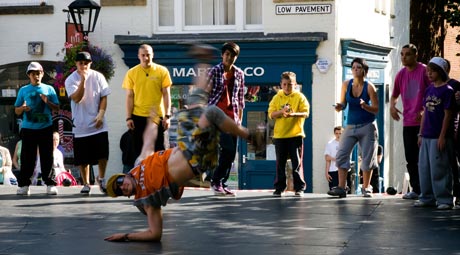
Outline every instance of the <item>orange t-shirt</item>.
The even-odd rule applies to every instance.
[[[166,205],[168,199],[171,197],[177,200],[181,198],[184,188],[174,184],[174,180],[169,175],[167,163],[173,149],[170,149],[156,152],[142,161],[139,165],[130,171],[130,173],[136,181],[136,192],[134,204],[136,206],[143,212],[143,205],[150,205],[156,207],[160,207]]]

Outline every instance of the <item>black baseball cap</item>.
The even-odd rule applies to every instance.
[[[76,56],[75,62],[76,61],[87,61],[92,62],[92,61],[90,53],[83,51],[81,52],[79,52]]]

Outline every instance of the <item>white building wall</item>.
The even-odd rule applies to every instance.
[[[396,18],[390,20],[388,11],[386,16],[374,12],[374,1],[364,0],[346,0],[288,3],[289,4],[307,4],[311,3],[332,4],[332,14],[275,15],[275,2],[263,0],[263,6],[264,33],[301,32],[327,32],[328,39],[320,43],[317,52],[318,57],[330,60],[332,64],[326,73],[321,73],[313,66],[313,86],[311,103],[313,123],[312,131],[313,141],[313,180],[307,182],[313,184],[313,192],[325,192],[328,187],[324,177],[324,146],[333,136],[333,127],[341,124],[341,114],[336,114],[332,106],[339,98],[342,79],[342,71],[340,45],[340,39],[353,39],[382,46],[399,48],[408,41],[409,0],[396,0]],[[147,6],[102,7],[95,32],[88,35],[91,43],[101,47],[112,55],[116,66],[115,75],[109,83],[112,89],[106,116],[109,126],[110,158],[106,175],[121,171],[121,152],[119,148],[119,139],[126,128],[124,119],[125,115],[125,93],[121,86],[124,75],[128,69],[123,60],[123,53],[114,42],[114,35],[133,35],[148,36],[153,33],[153,1],[147,1]],[[0,43],[0,65],[27,60],[54,60],[62,60],[62,56],[55,55],[64,47],[65,37],[65,23],[67,19],[67,13],[62,12],[73,0],[47,0],[47,4],[54,6],[54,15],[0,15],[0,29],[2,36]],[[394,183],[399,184],[401,169],[405,170],[404,156],[400,153],[395,153],[391,150],[385,150],[386,172],[395,175],[394,180],[386,180],[386,185]],[[385,120],[385,148],[395,147],[402,148],[402,124],[390,121],[388,113]],[[391,85],[396,71],[400,69],[399,51],[391,51],[385,82]],[[32,56],[27,53],[27,45],[28,41],[44,41],[44,54],[40,56]],[[390,25],[394,27],[392,31],[395,37],[390,39]]]
[[[320,43],[317,52],[318,58],[328,59],[332,64],[326,73],[321,73],[316,66],[312,67],[313,74],[312,95],[313,98],[308,98],[311,104],[312,134],[305,134],[313,137],[312,151],[313,155],[312,170],[313,180],[307,180],[307,183],[312,183],[313,187],[313,192],[325,192],[329,189],[325,176],[325,170],[324,150],[327,143],[333,136],[333,127],[337,125],[340,121],[340,115],[336,113],[332,106],[340,96],[340,91],[338,90],[341,79],[337,79],[336,73],[340,71],[341,66],[334,61],[339,57],[339,41],[336,36],[337,16],[337,10],[334,1],[329,1],[321,2],[321,4],[332,4],[332,14],[326,14],[285,15],[275,15],[275,3],[267,1],[264,6],[264,29],[266,33],[301,32],[327,32],[327,40]],[[303,2],[295,4],[311,4]]]
[[[385,174],[391,178],[385,181],[386,186],[390,185],[396,187],[398,191],[402,190],[404,174],[407,172],[406,167],[406,160],[403,152],[404,150],[402,135],[403,131],[402,121],[397,122],[393,120],[388,113],[385,120],[387,132],[385,136],[385,142],[386,148],[391,148],[386,150],[385,157],[386,163]],[[408,10],[410,9],[410,0],[400,1],[393,0],[395,1],[395,18],[391,20],[390,40],[391,46],[395,48],[390,54],[390,64],[388,70],[387,70],[391,78],[388,83],[390,86],[390,91],[393,91],[394,79],[397,73],[402,67],[400,59],[401,47],[409,43],[409,30],[410,14]],[[402,110],[401,100],[398,101],[397,107]],[[389,114],[389,103],[386,110]]]

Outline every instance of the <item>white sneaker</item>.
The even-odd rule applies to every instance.
[[[405,194],[401,197],[404,199],[407,199],[416,200],[420,197],[419,196],[417,193],[413,192],[409,192]]]
[[[447,204],[439,204],[437,207],[438,210],[449,210],[453,208],[453,205]]]
[[[362,188],[361,190],[363,197],[365,197],[369,198],[373,197],[372,193],[372,189],[370,185],[368,188]]]
[[[294,195],[297,197],[304,197],[304,191],[300,190],[301,191],[296,191]]]
[[[57,195],[58,193],[58,191],[56,187],[54,186],[47,186],[47,194],[50,195]]]
[[[28,196],[30,195],[30,190],[29,186],[22,186],[24,187],[19,187],[17,190],[17,195],[21,195]]]

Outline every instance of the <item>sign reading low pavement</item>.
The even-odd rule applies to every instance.
[[[332,12],[332,5],[330,4],[303,4],[299,5],[276,5],[275,8],[276,15],[285,15],[304,14],[328,14]]]

